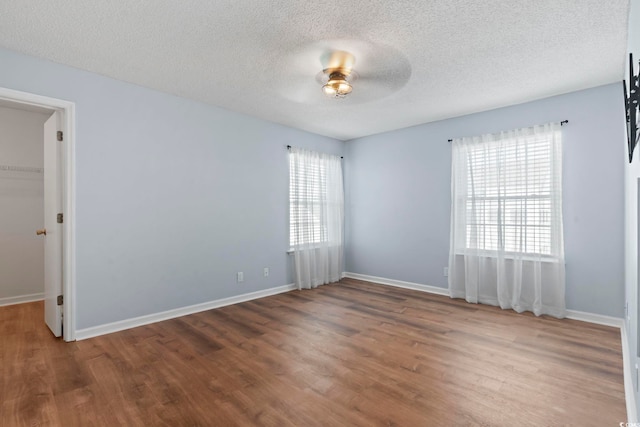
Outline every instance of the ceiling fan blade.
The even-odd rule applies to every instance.
[[[272,88],[274,96],[279,96],[294,102],[302,104],[315,104],[324,101],[325,96],[322,93],[321,85],[318,85],[314,77],[302,76],[292,76],[288,78],[286,90],[282,91],[281,88]]]

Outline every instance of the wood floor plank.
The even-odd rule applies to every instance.
[[[42,302],[0,308],[0,426],[386,426],[560,426],[569,425],[592,426],[616,425],[626,420],[620,337],[618,329],[575,321],[533,316],[438,296],[346,278],[339,283],[308,291],[294,291],[69,344],[53,338],[44,324]]]

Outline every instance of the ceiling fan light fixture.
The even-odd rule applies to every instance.
[[[347,76],[339,72],[334,72],[330,74],[329,79],[326,84],[323,85],[322,89],[324,94],[330,97],[342,98],[351,93],[353,89],[351,85],[347,80]]]

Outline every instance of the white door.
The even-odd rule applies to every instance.
[[[62,295],[62,224],[58,222],[58,213],[61,213],[61,184],[59,162],[62,143],[57,140],[57,133],[60,121],[60,113],[56,112],[44,123],[44,225],[45,253],[44,257],[45,263],[44,275],[45,313],[45,322],[56,337],[62,336],[62,306],[58,304],[58,296]]]

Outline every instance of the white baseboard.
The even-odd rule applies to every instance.
[[[357,279],[376,283],[386,285],[416,290],[441,295],[450,296],[449,290],[445,288],[384,278],[380,277],[361,274],[348,272],[344,272],[342,277]],[[623,324],[623,319],[609,316],[572,310],[567,310],[566,318],[597,324],[621,328]]]
[[[566,318],[576,320],[607,326],[622,328],[624,321],[622,318],[613,317],[609,316],[591,313],[573,310],[566,310]]]
[[[397,280],[391,279],[348,272],[344,272],[343,277],[351,278],[361,280],[372,282],[385,285],[416,290],[441,295],[449,296],[449,290],[445,288]]]
[[[166,311],[105,324],[83,329],[76,330],[76,340],[81,340],[137,327],[157,322],[213,309],[282,293],[297,289],[294,284],[287,285],[249,293],[207,302],[179,308]]]
[[[27,303],[29,302],[40,301],[44,299],[44,293],[38,293],[34,294],[31,294],[19,296],[12,297],[8,297],[0,298],[0,306],[5,306],[17,304]]]
[[[638,421],[636,402],[634,398],[634,394],[632,376],[634,370],[629,362],[631,362],[630,353],[628,342],[626,323],[622,321],[621,330],[621,335],[623,359],[623,365],[624,385],[627,416],[627,423],[637,423]]]

